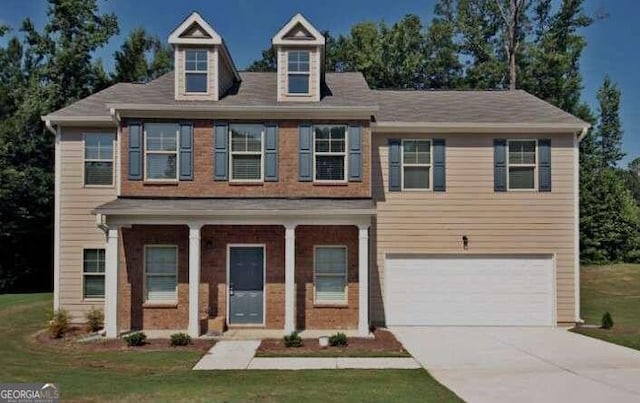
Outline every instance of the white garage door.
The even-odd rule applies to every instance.
[[[554,326],[555,310],[554,264],[551,256],[433,256],[391,255],[385,261],[385,311],[387,326],[426,326],[430,325],[453,326]]]

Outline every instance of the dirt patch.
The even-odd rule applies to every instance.
[[[110,339],[102,338],[92,341],[78,341],[89,334],[83,328],[72,328],[67,332],[63,338],[56,339],[51,337],[47,331],[41,331],[35,335],[35,339],[39,343],[62,349],[70,348],[76,351],[96,352],[107,351],[174,351],[178,350],[183,351],[199,351],[206,352],[215,344],[215,340],[206,340],[198,339],[192,340],[192,344],[187,346],[174,347],[169,345],[169,339],[147,339],[145,344],[141,346],[129,347],[123,339]]]
[[[348,345],[344,347],[321,347],[317,338],[309,339],[303,339],[303,346],[299,347],[285,347],[283,343],[282,339],[266,339],[261,342],[256,354],[257,357],[275,357],[279,356],[288,357],[294,356],[301,357],[410,357],[410,355],[392,333],[386,330],[376,329],[374,332],[374,338],[364,338],[352,337],[348,338]]]

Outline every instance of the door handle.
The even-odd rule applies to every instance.
[[[234,295],[234,285],[235,284],[231,283],[229,285],[229,295],[232,296]]]

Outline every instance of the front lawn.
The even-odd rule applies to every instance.
[[[581,315],[587,324],[599,325],[603,314],[608,310],[614,319],[614,327],[610,329],[577,328],[572,330],[575,332],[625,346],[640,350],[640,264],[619,264],[615,265],[581,267]]]
[[[191,368],[202,354],[194,350],[156,351],[102,351],[88,352],[84,349],[62,348],[52,345],[38,343],[33,335],[43,328],[51,312],[51,294],[34,294],[29,295],[0,295],[0,381],[5,382],[51,382],[59,384],[63,400],[101,401],[106,400],[129,401],[318,401],[460,401],[455,395],[437,382],[425,370],[330,370],[308,371],[192,371]]]

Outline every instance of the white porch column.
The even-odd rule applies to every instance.
[[[200,337],[199,309],[199,296],[200,274],[200,262],[201,250],[200,225],[190,225],[189,228],[189,311],[188,332],[191,337]]]
[[[111,338],[116,338],[119,334],[118,315],[119,297],[118,293],[119,273],[118,255],[119,243],[119,230],[117,226],[114,228],[109,228],[107,232],[107,240],[105,254],[105,303],[104,314],[106,337]]]
[[[359,267],[359,314],[358,333],[360,337],[366,337],[369,333],[369,321],[368,300],[369,288],[368,284],[369,274],[369,237],[368,233],[369,225],[361,225],[359,228],[359,253],[358,257]]]
[[[295,317],[295,229],[296,225],[285,225],[285,318],[284,331],[286,335],[296,330]]]

